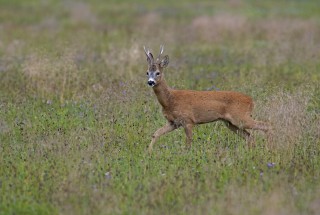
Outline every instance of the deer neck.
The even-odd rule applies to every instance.
[[[170,89],[166,82],[164,78],[163,78],[160,83],[153,87],[153,89],[156,95],[159,102],[164,109],[168,108],[170,103]]]

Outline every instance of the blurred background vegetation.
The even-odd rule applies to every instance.
[[[68,0],[64,1],[48,0],[0,0],[0,214],[234,214],[316,214],[320,209],[319,159],[320,129],[320,1],[281,0],[277,1],[230,0],[226,1],[158,1],[100,0],[84,1]],[[165,54],[170,55],[170,63],[165,72],[168,83],[174,88],[204,90],[235,90],[251,95],[256,102],[255,117],[271,122],[275,129],[273,150],[266,149],[264,136],[257,133],[258,148],[248,151],[244,142],[229,132],[219,123],[197,127],[192,150],[184,150],[184,133],[178,131],[161,138],[153,155],[149,156],[145,153],[151,134],[165,122],[153,92],[146,84],[146,61],[142,46],[147,46],[156,54],[161,44],[165,45]]]

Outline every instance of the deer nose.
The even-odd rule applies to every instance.
[[[155,85],[155,81],[151,80],[148,80],[148,85],[150,86],[154,86]]]

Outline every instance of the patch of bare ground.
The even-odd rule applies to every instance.
[[[84,23],[90,25],[96,25],[98,21],[97,17],[95,15],[90,7],[90,5],[84,2],[67,2],[66,5],[66,7],[69,11],[71,22],[75,24]]]
[[[134,27],[134,31],[138,31],[141,36],[138,40],[144,41],[140,43],[149,46],[153,44],[157,44],[157,47],[165,42],[165,44],[173,44],[179,42],[179,40],[183,39],[183,28],[178,25],[174,25],[171,23],[164,20],[161,13],[156,11],[150,11],[140,16],[135,23]]]
[[[311,202],[309,206],[310,214],[315,215],[319,213],[320,209],[320,196],[319,198],[320,194],[319,195],[320,191],[320,190],[317,190],[316,192],[318,197],[316,198],[312,201]]]
[[[314,20],[289,19],[284,18],[280,19],[270,18],[271,19],[266,19],[257,21],[255,24],[255,28],[262,32],[267,40],[276,41],[281,41],[285,40],[298,38],[298,39],[310,36],[311,35],[316,35],[318,31],[317,24]]]
[[[227,36],[235,37],[246,33],[248,29],[248,24],[247,19],[243,16],[239,15],[225,14],[218,14],[213,16],[201,16],[194,18],[189,28],[189,31],[192,37],[203,40],[208,41],[218,42],[222,40]]]
[[[272,53],[273,59],[273,64],[279,64],[287,62],[289,60],[299,63],[314,60],[320,57],[320,44],[317,42],[320,38],[320,29],[318,24],[314,20],[282,19],[269,19],[265,20],[261,20],[254,24],[253,28],[253,32],[259,35],[269,43],[271,43],[269,53]]]
[[[244,51],[250,47],[250,51],[254,53],[257,65],[265,65],[272,61],[273,65],[277,65],[285,63],[289,61],[298,63],[314,61],[320,57],[320,45],[318,42],[320,38],[320,26],[315,20],[311,19],[304,20],[300,19],[270,18],[259,20],[252,20],[240,15],[223,13],[210,16],[199,16],[194,18],[189,26],[184,29],[188,34],[183,39],[194,41],[201,41],[212,42],[218,44],[231,39],[235,41],[235,48],[240,48]],[[260,46],[254,45],[253,41],[258,41],[256,42],[264,45]]]
[[[139,27],[142,31],[147,31],[151,29],[155,29],[153,28],[160,23],[161,18],[159,14],[155,12],[149,12],[143,15],[138,19],[137,23]]]

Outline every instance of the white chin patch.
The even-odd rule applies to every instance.
[[[156,81],[152,78],[148,79],[148,85],[152,87],[154,87],[156,85]]]

